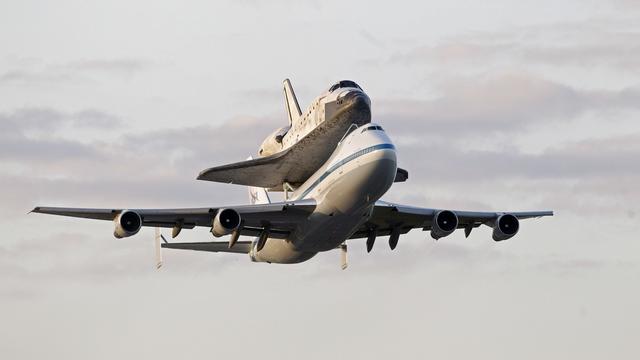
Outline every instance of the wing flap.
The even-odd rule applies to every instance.
[[[174,243],[161,243],[162,248],[189,250],[212,252],[235,253],[247,254],[251,251],[251,241],[237,241],[231,249],[228,242],[196,242]]]

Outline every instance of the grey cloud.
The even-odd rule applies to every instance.
[[[86,60],[60,65],[60,67],[78,71],[97,71],[122,74],[128,76],[145,69],[149,67],[152,64],[148,61],[137,59],[94,59],[92,60]]]
[[[110,113],[96,109],[85,109],[75,112],[67,112],[45,107],[24,107],[16,110],[10,113],[0,113],[0,129],[5,133],[23,133],[32,130],[55,130],[68,123],[85,127],[102,128],[108,128],[117,126],[120,121],[118,117]]]
[[[29,84],[55,84],[64,81],[71,81],[75,79],[68,73],[51,72],[15,69],[0,74],[0,85],[20,83]]]
[[[27,63],[25,67],[12,69],[0,74],[0,85],[20,83],[29,84],[53,84],[57,85],[61,82],[70,82],[83,80],[86,75],[107,74],[111,76],[117,76],[128,79],[140,72],[145,70],[152,66],[151,62],[139,59],[92,59],[65,63],[49,64],[42,62],[35,62]]]
[[[144,278],[157,272],[154,265],[152,234],[152,229],[144,229],[136,237],[123,241],[114,239],[109,232],[86,233],[72,232],[53,232],[36,238],[24,237],[17,243],[11,246],[3,245],[0,249],[0,282],[12,285],[0,291],[0,298],[32,298],[41,294],[45,282],[67,281],[71,280],[92,283],[106,283],[126,277]],[[241,262],[249,262],[248,256],[237,255],[212,257],[208,254],[180,251],[171,251],[166,253],[167,261],[171,267],[180,271],[184,275],[193,275],[223,271],[228,267]],[[204,242],[210,235],[203,231],[199,234]],[[93,226],[101,230],[105,227]]]
[[[446,143],[431,143],[407,145],[398,145],[400,154],[421,154],[420,157],[402,157],[400,165],[410,172],[408,183],[396,185],[396,189],[411,194],[422,194],[426,189],[450,195],[431,196],[427,199],[416,198],[408,203],[427,204],[438,207],[505,210],[504,206],[513,202],[524,208],[547,208],[556,210],[561,216],[577,215],[583,218],[604,216],[633,220],[640,211],[640,189],[637,185],[640,181],[640,167],[634,166],[640,156],[640,133],[597,140],[587,140],[555,147],[538,154],[530,154],[515,150],[480,151],[471,149],[464,150]],[[469,202],[469,197],[476,200],[475,204]]]
[[[388,60],[390,63],[411,64],[433,64],[444,65],[452,63],[480,63],[496,57],[496,54],[507,52],[516,46],[512,43],[507,43],[489,44],[468,42],[463,40],[458,42],[453,40],[452,41],[432,46],[424,46],[412,49],[406,52],[391,55]]]
[[[245,197],[243,187],[227,186],[225,192],[219,189],[224,185],[194,180],[198,173],[205,168],[230,162],[244,160],[248,154],[255,154],[258,145],[266,134],[272,131],[275,122],[268,119],[236,118],[221,126],[205,126],[151,131],[146,133],[125,135],[112,141],[83,142],[54,135],[58,128],[85,118],[110,121],[113,116],[91,111],[68,114],[48,110],[44,111],[25,111],[5,116],[6,131],[0,135],[0,161],[18,166],[21,170],[19,174],[4,173],[0,180],[2,188],[12,190],[0,192],[0,201],[5,205],[2,212],[7,216],[14,217],[39,204],[88,206],[141,207],[162,204],[166,206],[209,206],[213,204],[230,204],[236,199]],[[48,130],[33,136],[27,135],[31,129],[43,126]]]
[[[541,64],[553,67],[601,67],[611,71],[640,71],[640,48],[637,44],[640,37],[634,22],[597,20],[590,20],[585,22],[564,23],[529,26],[517,26],[494,32],[475,32],[446,39],[437,44],[427,44],[390,55],[386,62],[393,64],[436,66],[438,70],[449,69],[459,72],[459,67],[465,65],[473,66],[476,70],[491,67],[513,68],[517,66]]]
[[[112,128],[119,123],[118,118],[108,113],[94,109],[87,109],[76,112],[64,112],[48,108],[23,108],[11,113],[0,113],[0,159],[10,162],[22,162],[29,160],[40,162],[49,162],[61,159],[78,158],[85,158],[89,157],[98,160],[102,159],[99,148],[95,148],[78,141],[66,139],[59,134],[67,127],[98,129]]]
[[[608,66],[612,67],[616,70],[629,70],[636,71],[640,70],[640,46],[635,44],[640,40],[640,33],[638,33],[634,42],[627,44],[608,44],[586,45],[578,46],[574,45],[526,47],[520,50],[520,56],[528,61],[557,66],[563,65],[586,66]]]
[[[611,2],[613,5],[620,6],[620,10],[621,9],[625,11],[632,10],[640,10],[640,4],[638,1],[634,0],[612,0]]]
[[[631,88],[618,91],[600,90],[581,90],[554,82],[530,76],[514,75],[503,75],[487,79],[461,78],[442,84],[440,96],[427,100],[405,100],[383,99],[376,102],[374,109],[383,123],[391,124],[397,131],[412,132],[418,130],[427,134],[448,135],[452,134],[461,135],[466,133],[501,132],[521,131],[531,126],[554,120],[561,121],[568,121],[588,111],[611,111],[631,109],[640,109],[640,90]]]
[[[476,150],[464,151],[444,145],[421,145],[405,146],[400,149],[406,152],[423,154],[422,158],[412,160],[412,169],[441,180],[464,179],[471,179],[475,181],[485,178],[494,178],[563,179],[605,178],[633,176],[640,176],[640,167],[632,166],[640,156],[640,133],[636,134],[604,140],[583,141],[572,145],[547,150],[540,154],[528,154],[517,151],[480,151]],[[451,164],[459,164],[462,166],[451,166]]]
[[[0,137],[0,159],[8,162],[25,164],[24,161],[50,162],[54,162],[63,160],[68,161],[71,159],[85,159],[90,158],[96,161],[104,159],[100,152],[91,146],[72,141],[60,139],[55,139],[35,140],[21,136],[17,137]]]
[[[73,119],[73,125],[80,127],[95,128],[113,128],[120,124],[121,122],[120,118],[112,114],[98,110],[94,109],[86,109],[73,113],[69,114],[69,118]]]

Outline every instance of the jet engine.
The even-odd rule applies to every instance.
[[[494,241],[501,241],[509,239],[515,235],[516,235],[519,229],[519,221],[514,215],[508,214],[503,214],[496,219],[494,226],[493,234],[492,236]]]
[[[431,235],[434,239],[438,240],[438,239],[449,235],[454,232],[458,225],[458,219],[455,213],[451,211],[447,210],[441,210],[436,213],[433,219],[431,230]]]
[[[241,218],[239,214],[236,210],[230,209],[219,209],[213,221],[211,232],[216,237],[220,237],[229,234],[235,230],[240,226]]]
[[[133,211],[128,210],[124,210],[114,218],[115,228],[114,233],[114,237],[119,238],[129,237],[138,233],[142,225],[142,220],[139,214]]]

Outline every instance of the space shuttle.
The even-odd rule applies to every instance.
[[[286,192],[295,190],[320,168],[328,159],[339,143],[351,130],[371,122],[371,100],[358,84],[350,80],[340,80],[313,100],[306,110],[302,112],[296,95],[289,79],[284,79],[283,86],[285,109],[288,119],[288,125],[277,129],[266,137],[259,148],[257,158],[210,168],[201,172],[196,179],[265,188],[269,191],[282,191]],[[402,169],[398,169],[396,181],[405,181],[409,173]]]

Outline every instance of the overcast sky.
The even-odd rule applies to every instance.
[[[333,359],[469,359],[638,359],[640,331],[640,243],[638,239],[640,195],[640,2],[634,0],[564,1],[395,1],[386,3],[331,1],[171,1],[137,2],[116,0],[94,4],[78,1],[0,1],[0,225],[4,231],[0,249],[0,357],[10,359],[216,358]],[[372,98],[373,120],[381,124],[398,145],[399,165],[409,171],[409,182],[394,185],[384,199],[418,206],[475,210],[555,210],[556,217],[522,222],[521,233],[510,241],[493,243],[490,228],[479,228],[466,240],[461,232],[434,243],[428,233],[412,230],[392,253],[382,237],[369,255],[362,240],[350,243],[350,268],[341,272],[339,252],[324,253],[303,264],[291,266],[250,263],[248,256],[165,251],[165,268],[153,269],[153,229],[122,241],[112,238],[112,224],[26,213],[36,205],[92,207],[181,207],[241,204],[248,201],[243,187],[194,181],[201,169],[247,158],[270,131],[286,123],[280,82],[290,77],[303,107],[335,80],[355,79]],[[182,232],[182,241],[210,241],[206,228]]]

